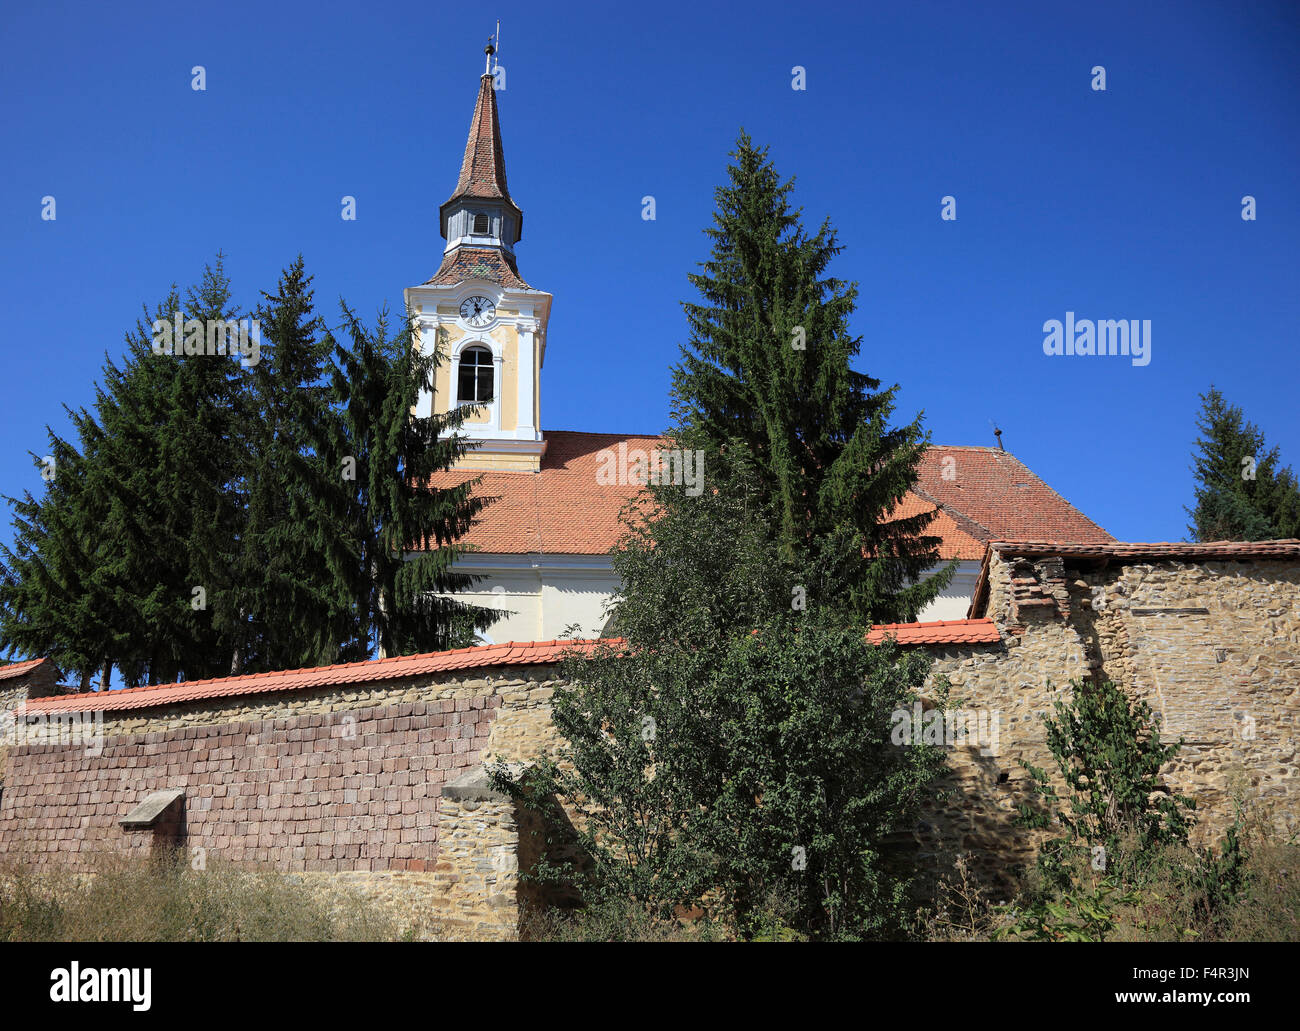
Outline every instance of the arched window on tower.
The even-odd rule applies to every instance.
[[[458,404],[487,404],[493,399],[493,358],[489,350],[483,347],[474,346],[465,349],[460,356],[458,390]]]

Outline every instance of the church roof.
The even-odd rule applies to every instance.
[[[997,448],[966,446],[936,446],[928,449],[919,466],[915,493],[937,505],[961,522],[963,529],[984,543],[997,539],[1052,539],[1094,544],[1112,543],[1115,538],[1069,503],[1011,453]]]
[[[443,231],[448,208],[463,198],[488,198],[504,200],[523,218],[510,196],[507,184],[502,139],[495,93],[494,80],[492,74],[484,74],[481,79],[458,181],[452,195],[441,207]]]
[[[454,285],[469,279],[483,279],[510,288],[530,289],[529,285],[519,276],[514,260],[503,251],[491,248],[475,248],[459,246],[444,255],[440,268],[426,285]]]
[[[608,552],[617,541],[622,528],[618,517],[623,505],[640,491],[638,484],[602,484],[596,479],[602,452],[624,443],[628,448],[649,451],[664,444],[659,436],[550,431],[545,434],[547,445],[539,472],[443,472],[433,477],[433,486],[451,486],[479,475],[483,476],[477,494],[498,499],[485,508],[477,523],[461,540],[489,553],[508,554],[532,553],[598,555]]]
[[[665,444],[659,436],[554,431],[546,433],[547,448],[538,473],[508,471],[438,473],[432,484],[447,487],[481,474],[480,495],[494,498],[462,541],[488,554],[606,554],[621,536],[620,510],[640,489],[637,484],[602,484],[596,479],[602,453],[620,446],[648,451]],[[1056,538],[1104,546],[1114,539],[1061,497],[1008,452],[988,448],[935,445],[927,450],[920,464],[918,482],[895,513],[900,518],[936,509],[939,513],[927,532],[941,538],[940,558],[981,561],[990,541],[1017,537]]]

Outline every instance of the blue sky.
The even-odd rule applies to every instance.
[[[685,276],[708,254],[703,233],[738,128],[767,144],[811,223],[830,215],[846,248],[833,271],[862,288],[854,329],[865,338],[858,367],[900,388],[900,419],[922,408],[935,443],[992,445],[995,420],[1008,449],[1121,540],[1182,539],[1198,393],[1214,382],[1300,466],[1299,334],[1300,14],[1294,4],[1177,3],[909,3],[500,5],[469,17],[462,3],[7,4],[1,17],[0,301],[8,321],[0,494],[40,488],[26,451],[45,452],[44,425],[67,428],[61,405],[89,404],[105,351],[116,355],[142,306],[194,281],[219,249],[245,307],[300,250],[331,320],[341,295],[367,316],[434,272],[442,249],[436,210],[454,186],[488,36],[500,16],[506,87],[499,97],[511,191],[526,213],[520,273],[555,296],[543,382],[543,429],[650,432],[667,424],[668,371],[687,332],[678,302],[693,297]],[[1122,357],[1045,357],[1042,324],[1069,311],[1081,318],[1152,320],[1152,362],[1143,368]],[[340,219],[342,196],[357,197],[357,221]],[[956,197],[957,221],[939,219],[943,196]],[[1242,196],[1256,197],[1258,220],[1241,220]],[[191,90],[192,66],[206,67],[207,91]],[[656,197],[656,221],[641,219],[642,196]],[[1093,66],[1106,67],[1106,92],[1091,89]],[[56,197],[56,221],[40,219],[44,196]],[[793,66],[805,67],[807,90],[791,89]]]

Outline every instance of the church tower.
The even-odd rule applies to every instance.
[[[519,275],[514,250],[522,235],[523,214],[508,191],[490,47],[489,69],[482,75],[459,176],[451,196],[439,209],[440,233],[446,242],[440,268],[425,284],[405,289],[406,308],[414,315],[419,348],[437,347],[443,356],[429,389],[418,400],[416,415],[443,414],[461,405],[478,404],[480,409],[466,421],[460,432],[478,444],[456,466],[466,470],[538,471],[546,445],[540,427],[540,379],[552,296],[529,286]]]

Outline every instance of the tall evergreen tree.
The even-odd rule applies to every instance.
[[[60,664],[89,684],[92,663],[104,688],[115,665],[129,685],[157,676],[173,680],[180,656],[193,656],[197,644],[187,614],[191,592],[182,589],[168,562],[183,551],[176,503],[185,469],[180,442],[170,438],[179,369],[173,357],[153,354],[151,325],[171,320],[182,304],[174,288],[163,303],[143,317],[126,340],[126,354],[120,365],[107,358],[92,410],[69,411],[76,433],[76,443],[50,435],[54,474],[43,498],[9,499],[15,510],[16,548],[6,555],[3,595],[3,639],[6,649],[61,657]],[[171,468],[164,456],[175,455]]]
[[[345,582],[358,615],[358,637],[353,646],[375,647],[380,655],[405,654],[472,645],[474,631],[488,627],[500,614],[495,610],[473,607],[447,595],[472,586],[478,578],[452,570],[453,564],[467,549],[458,542],[488,501],[472,493],[480,478],[449,488],[436,488],[430,483],[435,473],[449,468],[469,448],[465,438],[455,433],[469,413],[465,408],[427,417],[415,416],[416,400],[442,358],[436,349],[417,350],[409,317],[392,333],[386,311],[370,331],[344,303],[341,310],[348,346],[335,343],[331,377],[341,407],[338,438],[332,445],[337,469],[352,489],[344,512],[336,514],[337,525],[345,526],[352,550]]]
[[[372,333],[344,308],[349,350],[320,326],[301,257],[285,270],[275,294],[265,294],[257,314],[266,334],[257,357],[233,350],[227,335],[239,318],[220,256],[183,301],[175,289],[137,324],[119,361],[106,358],[92,411],[70,412],[76,440],[49,435],[55,473],[42,497],[11,499],[16,541],[0,553],[0,648],[50,657],[88,686],[96,675],[105,688],[115,667],[127,686],[366,658],[377,646],[385,655],[465,645],[497,615],[443,596],[475,581],[451,568],[463,548],[456,543],[486,501],[471,495],[474,482],[449,490],[425,489],[433,474],[448,467],[466,448],[460,437],[440,435],[461,425],[462,414],[420,420],[411,413],[438,356],[413,356],[410,327],[391,337],[385,321]],[[155,327],[178,323],[185,329],[167,354],[155,347]],[[407,559],[412,543],[425,542],[430,548]]]
[[[1278,448],[1268,447],[1262,430],[1246,420],[1240,407],[1228,404],[1219,390],[1212,386],[1201,398],[1202,408],[1196,424],[1199,431],[1192,467],[1196,480],[1194,507],[1186,509],[1192,520],[1188,528],[1195,541],[1291,539],[1300,536],[1300,490],[1293,470],[1282,466]]]
[[[109,364],[99,414],[105,442],[97,463],[112,499],[109,534],[120,544],[122,558],[114,567],[118,603],[134,615],[133,654],[123,654],[122,676],[128,684],[221,676],[229,673],[235,634],[241,619],[233,589],[236,546],[244,527],[244,500],[240,494],[242,402],[238,394],[247,386],[238,358],[230,356],[226,329],[240,319],[220,253],[176,310],[167,315],[184,326],[183,340],[173,340],[172,353],[156,353],[152,333],[143,326],[131,341],[126,363],[121,371]]]
[[[361,657],[345,648],[356,632],[350,597],[338,587],[344,566],[331,518],[346,505],[347,486],[331,463],[332,387],[326,375],[332,344],[314,310],[311,282],[300,255],[282,274],[276,293],[265,293],[257,313],[261,342],[260,360],[249,370],[249,389],[245,394],[243,493],[246,499],[246,525],[238,543],[233,590],[239,614],[231,673],[271,670],[332,663],[344,657]]]
[[[101,542],[96,515],[104,512],[88,495],[87,466],[74,446],[49,431],[50,454],[32,457],[48,484],[44,496],[38,501],[29,490],[20,498],[7,498],[13,509],[14,546],[0,546],[0,648],[29,655],[46,655],[87,689],[94,674],[101,673],[119,648],[110,621],[105,618],[106,598],[99,593],[95,575],[101,555],[96,554]],[[86,418],[84,413],[68,413],[75,420]]]
[[[728,187],[719,190],[711,259],[693,280],[705,302],[685,306],[693,337],[674,376],[677,443],[704,454],[704,483],[674,484],[657,475],[624,515],[627,528],[612,556],[623,588],[612,617],[620,639],[571,659],[554,701],[555,722],[566,742],[561,756],[537,756],[523,796],[556,818],[550,802],[559,797],[579,809],[578,837],[593,861],[582,884],[588,903],[630,899],[660,916],[701,904],[724,914],[741,935],[771,934],[775,923],[809,936],[877,938],[903,934],[910,864],[895,848],[895,835],[911,826],[944,761],[941,747],[896,747],[890,739],[891,712],[910,709],[928,670],[926,657],[866,643],[867,621],[913,618],[943,581],[916,582],[936,559],[937,539],[921,536],[929,517],[890,521],[912,482],[924,442],[918,422],[890,429],[894,392],[848,367],[860,344],[846,330],[856,290],[825,274],[838,247],[828,224],[809,238],[766,156],[742,134]]]
[[[758,473],[780,556],[799,570],[808,594],[863,621],[911,620],[942,589],[952,571],[921,579],[937,562],[939,539],[924,533],[934,514],[899,517],[897,509],[916,480],[916,466],[928,442],[918,417],[904,426],[891,427],[897,386],[880,391],[880,381],[850,368],[862,345],[848,327],[858,287],[828,275],[829,264],[842,249],[828,220],[810,235],[789,202],[794,180],[782,181],[767,154],[742,131],[728,171],[729,183],[717,189],[711,256],[691,279],[703,302],[684,304],[692,336],[673,377],[675,436],[684,447],[703,450],[711,487],[723,490],[737,463],[751,464]]]

